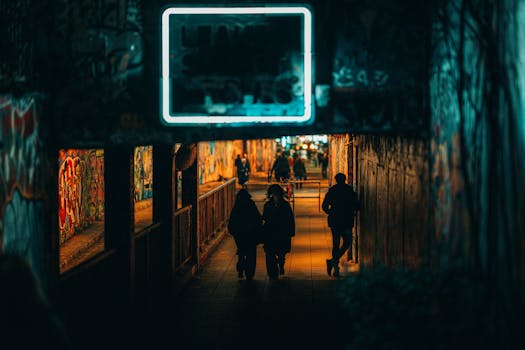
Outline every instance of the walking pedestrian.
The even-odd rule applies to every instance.
[[[329,159],[328,160],[328,155],[325,151],[321,159],[322,173],[322,178],[325,179],[327,178],[327,170]]]
[[[289,179],[290,175],[290,169],[287,158],[286,158],[284,154],[280,154],[282,155],[278,156],[274,163],[272,167],[272,172],[274,172],[275,177],[276,181],[286,181]]]
[[[268,275],[271,280],[277,280],[279,275],[285,274],[285,255],[291,251],[291,237],[295,236],[295,222],[293,213],[290,205],[284,198],[284,191],[280,185],[274,184],[269,187],[267,192],[269,199],[264,205],[263,216],[263,238],[264,248],[266,255],[266,266]]]
[[[238,183],[244,188],[246,188],[246,183],[249,179],[250,171],[251,173],[250,165],[247,159],[248,158],[243,157],[240,161],[238,168],[237,166],[237,171]]]
[[[332,258],[326,260],[328,276],[332,274],[332,269],[335,277],[339,277],[339,260],[350,246],[353,242],[353,228],[355,212],[359,209],[359,204],[357,196],[353,188],[345,183],[347,176],[339,172],[335,177],[336,184],[329,189],[323,201],[322,206],[323,211],[328,214],[328,224],[331,229],[333,241],[332,252]],[[343,241],[341,246],[341,237]],[[357,254],[357,248],[355,253]]]
[[[262,218],[256,206],[249,193],[246,189],[242,189],[237,193],[234,206],[231,212],[228,224],[228,229],[230,233],[234,238],[237,248],[238,261],[236,266],[239,278],[246,277],[247,280],[252,280],[255,274],[256,260],[256,247],[259,242],[261,229]]]
[[[302,188],[302,181],[306,179],[306,171],[304,163],[304,160],[301,158],[297,158],[293,167],[294,173],[295,178],[298,183],[296,183],[296,188]]]

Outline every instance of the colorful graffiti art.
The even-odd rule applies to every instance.
[[[45,274],[45,256],[46,252],[43,248],[45,244],[45,220],[46,178],[42,171],[46,166],[46,159],[42,144],[39,110],[40,105],[38,95],[15,98],[8,96],[0,96],[0,251],[16,254],[26,257],[36,274],[41,279]]]
[[[234,152],[233,141],[211,141],[209,142],[199,142],[199,157],[198,161],[199,173],[199,183],[204,184],[209,182],[218,181],[224,178],[229,178],[233,177],[235,173],[234,158],[233,156]]]
[[[140,146],[135,148],[134,155],[134,164],[135,202],[152,198],[153,194],[153,165],[152,161],[153,153],[153,146]]]
[[[59,194],[59,213],[60,243],[62,244],[82,229],[89,227],[93,222],[103,220],[104,216],[104,151],[97,149],[81,150],[75,149],[59,150],[59,176],[58,180]]]

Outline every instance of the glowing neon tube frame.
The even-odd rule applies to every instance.
[[[176,124],[241,123],[264,123],[268,122],[303,123],[310,121],[312,117],[312,59],[311,55],[312,47],[312,18],[310,10],[306,7],[302,6],[294,6],[290,7],[174,7],[168,8],[162,13],[162,90],[161,94],[162,102],[162,121],[171,125]],[[304,19],[303,37],[304,69],[304,114],[300,116],[220,116],[198,115],[171,115],[170,107],[169,48],[169,15],[185,15],[187,14],[204,14],[211,15],[234,14],[296,14],[303,15]]]

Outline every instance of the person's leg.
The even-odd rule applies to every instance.
[[[331,228],[332,238],[332,258],[326,260],[327,269],[327,273],[330,277],[331,276],[334,265],[338,263],[335,259],[335,255],[336,256],[339,249],[340,241],[341,236],[339,230],[335,229],[336,228]]]
[[[243,277],[243,271],[244,269],[243,264],[244,256],[243,258],[243,253],[241,247],[240,241],[238,238],[234,238],[235,240],[236,245],[237,249],[238,260],[236,265],[236,269],[238,273],[238,277],[241,278]]]
[[[284,268],[285,264],[285,254],[287,254],[283,252],[279,252],[277,256],[277,261],[279,268],[279,274],[284,275],[285,272]]]
[[[277,279],[278,277],[278,273],[276,255],[274,251],[267,251],[266,254],[266,263],[267,273],[270,279]]]
[[[343,240],[342,246],[333,254],[333,259],[338,261],[340,258],[346,251],[350,246],[352,242],[352,229],[350,228],[345,228],[340,231],[341,232],[340,236],[342,236]]]
[[[334,255],[333,258],[334,276],[338,277],[339,275],[339,260],[341,256],[343,256],[346,251],[350,246],[352,242],[352,229],[350,228],[346,228],[341,230],[341,235],[343,239],[343,243],[342,245]]]
[[[333,260],[337,259],[335,258],[339,249],[340,245],[341,235],[339,230],[334,228],[331,228],[332,236],[332,260]]]
[[[238,256],[238,261],[236,265],[237,273],[238,271],[238,276],[239,278],[243,278],[244,276],[244,259],[245,259],[243,255],[239,253]]]
[[[255,246],[249,248],[246,253],[246,261],[245,270],[246,278],[249,279],[253,279],[254,273],[255,275],[256,261],[256,245],[253,245]]]

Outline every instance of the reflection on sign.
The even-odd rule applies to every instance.
[[[204,7],[198,8],[174,7],[166,9],[162,16],[162,72],[161,87],[162,121],[168,124],[240,123],[244,124],[274,122],[299,123],[312,121],[312,28],[311,13],[305,6],[287,7]]]

